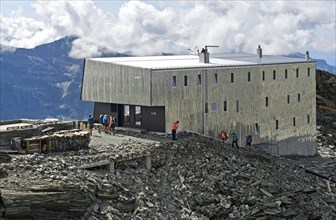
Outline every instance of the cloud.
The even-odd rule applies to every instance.
[[[1,17],[1,44],[17,47],[25,47],[29,48],[52,41],[63,36],[74,35],[79,37],[73,43],[70,56],[78,58],[99,56],[107,52],[126,52],[136,55],[152,55],[164,52],[179,53],[187,53],[187,48],[201,47],[205,45],[219,45],[220,49],[210,49],[219,52],[242,51],[254,53],[258,44],[262,45],[265,54],[281,54],[299,51],[312,50],[330,53],[336,51],[335,32],[335,1],[329,1],[227,1],[207,1],[185,2],[176,6],[165,3],[156,8],[148,2],[130,1],[122,4],[117,15],[113,15],[96,7],[93,1],[39,1],[32,4],[41,19],[37,21],[33,19],[24,17],[18,12],[10,17]]]

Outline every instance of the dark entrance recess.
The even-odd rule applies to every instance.
[[[132,127],[137,128],[146,129],[149,131],[165,132],[165,108],[163,107],[150,107],[146,106],[124,105],[119,105],[118,107],[119,111],[118,118],[121,126],[128,127]]]

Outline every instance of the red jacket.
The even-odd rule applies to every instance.
[[[177,122],[174,122],[172,126],[172,130],[177,130],[178,126],[179,126]]]

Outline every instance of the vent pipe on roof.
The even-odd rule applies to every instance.
[[[218,46],[208,46],[206,45],[204,49],[203,47],[200,53],[198,53],[199,58],[199,62],[202,63],[209,63],[210,61],[210,56],[208,52],[208,49],[206,48],[211,47],[220,47]]]
[[[306,51],[305,58],[307,61],[311,59],[310,58],[309,51]]]
[[[262,58],[262,49],[260,45],[258,45],[257,52],[257,58]]]

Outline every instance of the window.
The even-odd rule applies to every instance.
[[[273,70],[273,80],[277,79],[276,78],[276,70]]]
[[[116,104],[111,104],[111,112],[116,112],[114,113],[118,112],[118,105]]]
[[[211,106],[211,110],[212,112],[216,112],[217,110],[217,103],[215,102],[216,103],[212,103]]]
[[[307,115],[307,123],[310,124],[310,115]]]
[[[300,93],[298,93],[298,102],[300,102]]]
[[[216,72],[213,76],[213,84],[217,84],[218,82],[218,76]]]
[[[265,71],[262,71],[262,81],[265,81]]]
[[[231,83],[234,83],[234,73],[231,73]]]
[[[276,122],[276,131],[279,127],[279,124],[277,119]]]
[[[300,69],[296,68],[296,78],[299,78],[299,70]]]
[[[259,127],[258,123],[255,123],[255,134],[259,134]]]
[[[265,98],[265,104],[267,108],[269,105],[268,101],[268,97]]]
[[[285,69],[285,79],[287,79],[287,75],[288,73],[287,69]]]
[[[205,103],[205,113],[208,113],[208,103]]]
[[[188,86],[188,76],[186,74],[184,77],[184,86]]]
[[[309,67],[307,71],[308,77],[310,77],[310,69]]]
[[[293,116],[293,126],[296,126],[295,116],[294,118]]]
[[[227,112],[227,101],[224,101],[224,108],[223,106],[225,112],[226,110]]]
[[[239,112],[239,100],[236,100],[236,112]]]
[[[176,88],[176,76],[173,76],[172,79],[172,87],[175,88]]]
[[[198,74],[197,80],[197,84],[198,86],[201,85],[201,74]]]
[[[129,124],[130,122],[130,106],[128,105],[124,105],[124,124]]]
[[[141,110],[141,106],[135,106],[135,124],[137,125],[141,125],[142,119]]]
[[[251,76],[249,71],[248,73],[248,82],[252,81],[251,80]]]
[[[287,102],[289,105],[290,101],[290,95],[287,95]]]

